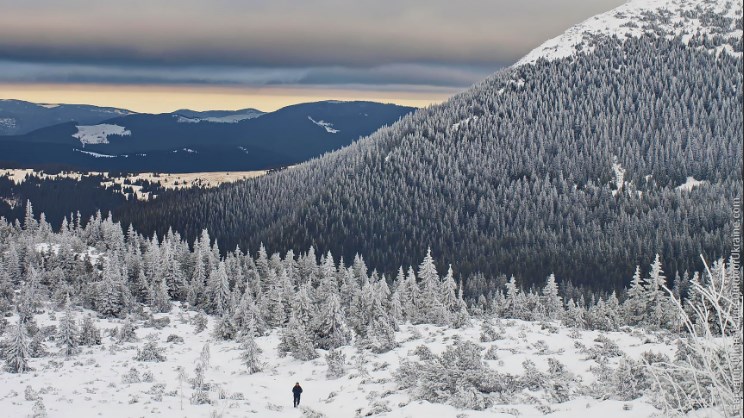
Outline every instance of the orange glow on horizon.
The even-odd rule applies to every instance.
[[[457,92],[445,90],[421,91],[393,90],[371,90],[290,86],[278,86],[256,87],[140,85],[45,84],[0,84],[0,99],[15,99],[38,103],[88,104],[92,105],[123,108],[138,112],[149,113],[165,113],[184,108],[195,110],[231,110],[245,108],[254,108],[264,111],[271,111],[293,104],[326,100],[364,100],[419,107],[442,102]]]

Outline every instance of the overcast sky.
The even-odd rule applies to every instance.
[[[333,0],[75,0],[0,0],[0,97],[52,102],[80,101],[126,107],[142,111],[166,111],[181,107],[212,108],[224,100],[222,108],[254,107],[266,110],[305,99],[375,99],[416,105],[439,101],[513,62],[544,41],[592,15],[617,7],[624,0],[387,0],[365,1]]]

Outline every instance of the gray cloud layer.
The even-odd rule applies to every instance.
[[[517,2],[510,0],[379,0],[375,1],[323,0],[292,1],[288,0],[130,0],[123,2],[92,0],[0,0],[0,82],[90,82],[288,84],[404,84],[442,86],[466,86],[499,67],[510,64],[543,41],[561,32],[567,27],[597,13],[619,5],[623,0],[528,0]]]

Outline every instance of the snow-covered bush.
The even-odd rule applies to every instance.
[[[524,372],[520,379],[520,385],[530,390],[535,391],[545,388],[547,385],[548,378],[546,374],[539,371],[536,367],[535,363],[531,360],[527,359],[522,362],[522,365]]]
[[[492,391],[499,390],[503,387],[496,382],[500,379],[484,365],[480,353],[482,349],[479,345],[468,341],[464,342],[458,341],[446,349],[441,355],[417,362],[405,358],[401,363],[399,368],[395,373],[396,382],[400,388],[409,390],[415,399],[424,399],[430,402],[439,403],[448,403],[460,407],[472,409],[483,409],[489,407],[492,401],[486,395]]]
[[[118,343],[131,342],[137,342],[136,330],[137,328],[131,319],[127,318],[118,330],[116,336]]]
[[[711,413],[715,412],[724,416],[740,416],[742,412],[742,315],[744,304],[736,275],[741,274],[733,262],[727,264],[720,260],[709,267],[706,262],[706,276],[703,280],[692,279],[686,304],[677,297],[673,290],[663,287],[669,295],[687,334],[681,338],[675,359],[650,363],[648,358],[644,359],[655,386],[664,396],[659,399],[659,406],[668,411],[688,412],[700,408],[708,408]]]
[[[496,330],[496,329],[493,325],[489,320],[484,320],[481,325],[480,340],[482,342],[491,342],[497,340],[504,338],[503,337],[500,332]]]
[[[170,325],[170,317],[166,316],[159,318],[155,318],[154,316],[150,316],[144,323],[143,326],[146,328],[154,328],[160,330]]]
[[[167,337],[166,341],[167,343],[182,344],[184,343],[184,338],[176,334],[171,334]]]
[[[126,384],[139,383],[142,381],[140,377],[139,371],[136,368],[132,367],[126,374],[122,376],[122,382]]]
[[[46,418],[48,417],[47,413],[46,408],[41,398],[38,398],[34,404],[32,410],[32,418]]]
[[[484,359],[487,360],[498,360],[499,358],[498,353],[498,349],[496,345],[491,345],[487,350],[484,355]]]
[[[38,399],[39,398],[39,394],[29,385],[27,385],[24,391],[24,399],[27,401],[34,401]]]
[[[581,351],[587,354],[587,359],[591,359],[595,360],[601,358],[619,357],[623,355],[622,351],[616,343],[603,335],[599,335],[594,341],[600,344]]]
[[[136,354],[135,359],[139,361],[152,362],[162,362],[166,360],[164,353],[165,350],[157,345],[157,342],[153,341],[148,341],[150,342],[146,342],[142,349],[138,349],[137,356]]]
[[[435,358],[436,357],[429,347],[425,345],[418,345],[411,353],[412,355],[416,355],[417,356],[422,360],[431,360]]]

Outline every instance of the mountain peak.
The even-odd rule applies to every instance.
[[[719,38],[719,42],[702,46],[717,54],[722,52],[741,57],[742,19],[743,0],[631,0],[626,3],[609,11],[592,17],[570,28],[562,34],[541,44],[516,63],[515,66],[531,64],[542,58],[549,60],[564,58],[580,52],[592,52],[595,38],[605,36],[616,36],[622,39],[626,37],[640,37],[646,35],[663,36],[669,39],[678,38],[685,43],[689,43],[691,39],[706,36]]]

